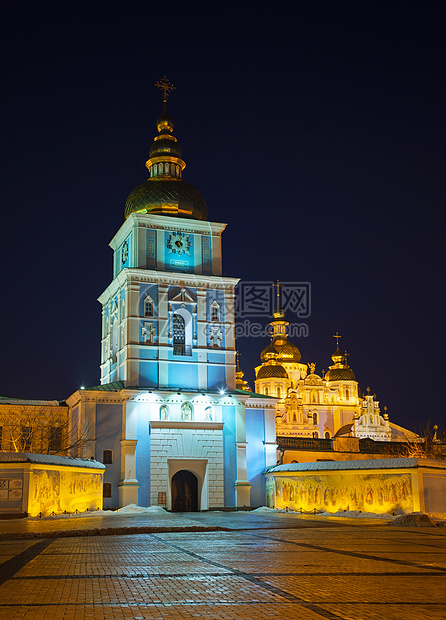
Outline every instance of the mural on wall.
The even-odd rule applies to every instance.
[[[102,493],[101,474],[95,473],[47,470],[34,470],[31,480],[31,485],[28,510],[29,516],[35,516],[41,513],[48,515],[53,512],[60,513],[66,511],[73,514],[76,510],[83,512],[88,509],[93,510],[102,507]]]
[[[334,512],[347,510],[359,510],[363,512],[390,513],[394,511],[411,511],[413,507],[413,499],[410,473],[402,474],[357,474],[353,475],[339,474],[330,476],[274,477],[269,477],[266,484],[268,507],[283,508],[287,507],[296,511],[313,511]]]

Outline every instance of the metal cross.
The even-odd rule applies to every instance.
[[[341,338],[341,337],[338,333],[337,331],[335,335],[333,335],[334,339],[335,337],[337,341],[337,348],[339,348],[339,338]]]
[[[172,92],[175,88],[172,83],[171,84],[165,75],[163,78],[154,84],[155,86],[161,90],[163,90],[163,102],[164,104],[168,101],[167,100],[171,90]]]

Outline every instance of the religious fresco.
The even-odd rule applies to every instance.
[[[102,473],[48,470],[34,470],[30,482],[28,512],[29,516],[36,516],[40,513],[47,515],[54,513],[58,514],[65,511],[69,513],[80,512],[102,508]]]
[[[268,506],[274,508],[289,508],[296,511],[315,511],[330,512],[358,510],[364,512],[384,513],[399,512],[409,512],[413,510],[413,497],[410,473],[394,474],[356,474],[315,475],[296,477],[268,477],[266,488]]]

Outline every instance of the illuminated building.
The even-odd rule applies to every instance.
[[[104,498],[104,506],[143,505],[163,505],[174,510],[189,510],[265,504],[263,470],[276,463],[275,412],[272,400],[255,397],[236,386],[236,356],[234,336],[234,288],[239,279],[222,277],[221,236],[226,224],[207,221],[207,206],[199,191],[182,179],[185,165],[179,145],[173,134],[174,123],[166,110],[166,95],[163,114],[157,120],[158,135],[154,139],[147,164],[149,178],[130,193],[125,206],[125,221],[110,243],[113,250],[113,281],[99,298],[102,308],[101,385],[78,391],[67,399],[74,425],[91,435],[84,445],[83,456],[108,461],[104,482],[110,485],[110,498]]]
[[[336,350],[332,357],[333,363],[326,373],[316,374],[316,363],[302,364],[300,350],[288,340],[285,314],[279,303],[270,324],[272,337],[271,342],[261,353],[261,365],[256,368],[255,392],[276,398],[276,433],[279,446],[280,459],[289,462],[293,460],[305,461],[358,458],[359,440],[372,440],[376,442],[388,442],[418,441],[418,435],[389,422],[387,411],[382,415],[375,395],[368,394],[361,396],[353,369],[347,363],[347,354],[342,354],[339,348],[339,334],[335,336],[337,343]],[[293,447],[300,450],[300,455],[293,454]],[[329,454],[329,450],[335,450],[337,454]]]

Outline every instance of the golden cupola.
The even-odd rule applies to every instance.
[[[236,371],[235,376],[236,374],[236,389],[239,389],[245,391],[251,392],[251,389],[247,381],[243,379],[244,375],[244,373],[240,367],[239,362],[239,354],[237,351],[237,356]]]
[[[339,348],[339,339],[340,337],[337,333],[334,337],[337,339],[337,346],[336,350],[332,356],[332,358],[334,365],[329,367],[329,371],[325,375],[325,380],[330,381],[356,381],[354,373],[351,367],[347,365],[347,351],[343,355]]]
[[[272,331],[272,338],[271,342],[262,352],[260,356],[262,362],[265,362],[272,358],[280,363],[287,362],[293,363],[301,360],[301,354],[298,348],[288,341],[287,332],[287,327],[289,324],[285,319],[285,314],[279,303],[273,315],[274,319],[270,324]]]
[[[182,174],[186,165],[182,157],[182,152],[177,140],[173,135],[174,122],[168,113],[166,107],[168,92],[174,88],[164,77],[156,86],[164,90],[164,107],[163,112],[156,122],[158,133],[149,151],[149,158],[146,163],[149,173],[149,178],[130,193],[125,203],[125,217],[128,218],[131,213],[147,213],[202,220],[207,220],[207,207],[204,199],[198,189],[183,180]]]

